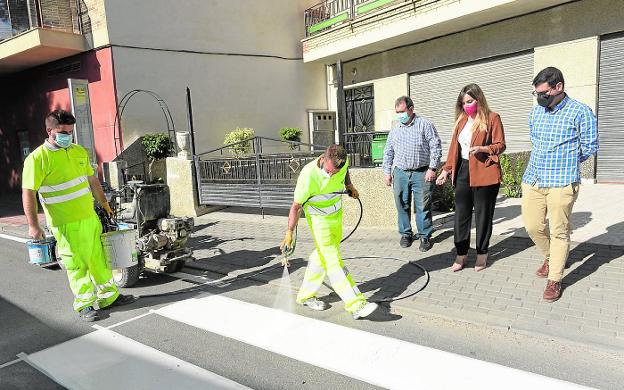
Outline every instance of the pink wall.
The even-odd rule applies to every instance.
[[[46,137],[43,121],[48,112],[58,108],[70,110],[69,91],[67,85],[67,78],[85,79],[89,80],[89,91],[96,148],[99,163],[110,161],[115,157],[114,134],[113,130],[116,106],[116,99],[111,48],[95,50],[21,72],[0,77],[1,92],[0,97],[0,147],[3,153],[0,157],[0,193],[19,191],[21,185],[20,178],[22,165],[17,134],[21,130],[28,130],[31,150],[40,145]],[[57,74],[52,73],[65,65],[72,64],[80,61],[80,70]]]

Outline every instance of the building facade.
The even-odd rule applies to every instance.
[[[300,127],[307,134],[309,110],[327,109],[325,66],[321,63],[303,64],[300,40],[305,36],[302,13],[317,1],[303,0],[276,0],[269,3],[247,0],[233,2],[194,0],[175,3],[168,1],[132,2],[117,0],[0,0],[0,82],[3,92],[0,96],[0,136],[5,161],[0,166],[0,192],[19,191],[22,161],[28,153],[42,143],[45,136],[43,117],[52,109],[60,108],[76,112],[81,136],[78,141],[91,149],[98,164],[114,160],[120,152],[146,133],[167,131],[168,127],[159,104],[150,94],[138,94],[129,101],[119,126],[115,120],[117,107],[123,97],[132,90],[151,90],[166,103],[177,131],[188,131],[186,87],[192,90],[197,153],[220,147],[225,133],[239,127],[253,127],[257,135],[277,138],[280,127]]]
[[[492,109],[500,113],[504,124],[509,152],[530,150],[527,121],[533,103],[531,80],[537,72],[547,66],[556,66],[564,72],[566,92],[572,97],[590,106],[598,116],[600,147],[597,157],[583,164],[583,176],[587,181],[624,182],[624,154],[620,152],[624,142],[624,111],[619,109],[619,98],[624,90],[624,2],[617,0],[418,0],[414,1],[354,0],[329,0],[307,10],[304,15],[307,36],[302,41],[305,63],[322,63],[328,67],[328,104],[330,108],[344,111],[344,131],[371,130],[382,131],[390,129],[394,115],[394,99],[402,94],[414,98],[416,112],[434,122],[446,148],[451,136],[455,101],[460,90],[465,84],[476,83],[482,87]],[[354,109],[353,96],[366,97],[356,101]]]

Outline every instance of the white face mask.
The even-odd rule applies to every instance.
[[[329,178],[333,175],[329,174],[326,170],[325,171],[323,166],[321,163],[320,168],[322,175],[326,177],[327,178]]]

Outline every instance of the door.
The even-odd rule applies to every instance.
[[[599,148],[596,163],[596,181],[624,183],[624,114],[621,101],[624,91],[624,36],[601,40],[600,54],[598,108],[598,120]]]

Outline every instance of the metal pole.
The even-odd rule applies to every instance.
[[[192,155],[193,159],[194,171],[191,173],[194,174],[194,181],[193,179],[194,190],[196,194],[195,200],[198,206],[202,206],[202,185],[201,180],[202,176],[200,167],[201,161],[198,156]]]
[[[344,87],[343,80],[343,76],[342,61],[338,60],[336,64],[337,95],[337,114],[338,136],[338,143],[344,146],[344,135],[346,132],[347,125],[346,122],[346,109]]]
[[[81,34],[85,33],[83,31],[82,21],[81,6],[81,0],[77,0],[75,1],[76,5],[76,17],[78,28],[79,33]]]
[[[262,183],[261,179],[260,156],[260,151],[261,147],[260,142],[260,138],[255,136],[253,140],[254,144],[254,149],[256,168],[256,177],[257,175],[256,181],[258,188],[259,203],[263,216],[264,216],[263,204],[262,199]]]
[[[29,29],[31,29],[33,28],[32,21],[32,14],[31,10],[30,1],[26,1],[27,10],[29,23]],[[7,9],[9,5],[7,0]],[[9,19],[10,17],[10,12],[9,14]]]
[[[35,0],[35,5],[37,9],[38,13],[37,17],[38,27],[44,27],[43,24],[43,8],[42,8],[40,0]]]
[[[195,175],[195,180],[193,180],[194,191],[196,194],[196,201],[199,207],[202,205],[201,200],[201,185],[200,166],[200,159],[196,156],[195,141],[192,106],[191,92],[189,87],[186,88],[187,105],[187,109],[188,129],[190,137],[191,145],[192,161],[195,166],[195,170],[193,172]]]
[[[8,17],[10,37],[14,37],[12,22],[11,12],[11,8],[9,3],[8,0],[6,0],[7,13]],[[32,28],[32,25],[29,27]]]
[[[187,106],[187,110],[188,128],[190,136],[192,156],[196,156],[195,137],[194,130],[193,113],[192,104],[191,91],[189,87],[186,88]]]

